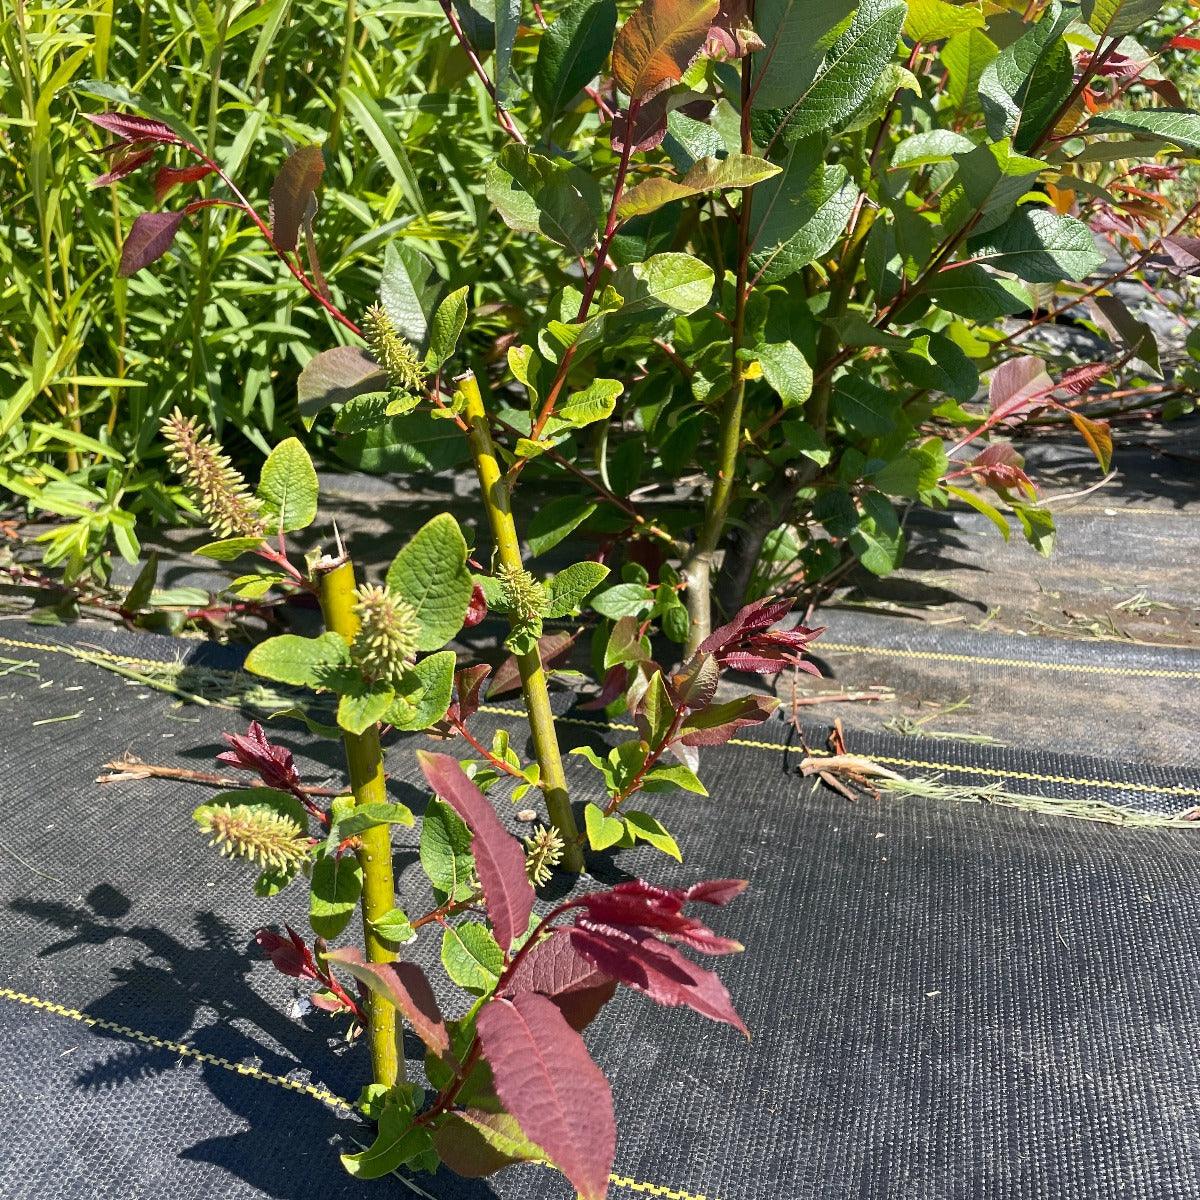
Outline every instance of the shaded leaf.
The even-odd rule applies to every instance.
[[[136,217],[123,244],[118,274],[123,277],[128,277],[160,258],[170,249],[178,229],[186,215],[185,210],[166,212],[143,212]]]
[[[299,231],[320,184],[324,168],[322,149],[316,145],[306,145],[294,150],[285,160],[270,190],[269,211],[272,240],[278,248],[289,252],[297,250]]]
[[[532,93],[548,123],[572,101],[603,67],[613,43],[617,12],[614,0],[580,0],[564,8],[543,34],[532,78]]]

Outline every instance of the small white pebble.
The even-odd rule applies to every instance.
[[[533,809],[521,809],[516,814],[516,820],[523,822],[534,822],[537,818],[537,812]]]

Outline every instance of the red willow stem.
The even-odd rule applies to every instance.
[[[492,102],[499,122],[510,137],[519,144],[526,145],[526,140],[514,124],[510,115],[499,100],[494,83],[487,74],[474,48],[471,44],[451,6],[450,0],[440,0],[443,11],[452,30],[463,49],[475,74],[484,87]]]
[[[609,816],[640,789],[645,777],[673,742],[685,716],[685,709],[682,705],[676,709],[672,723],[661,741],[647,756],[642,766],[628,785],[609,801],[604,810],[604,815]]]
[[[592,270],[585,284],[579,311],[575,318],[576,323],[586,320],[607,261],[608,252],[619,225],[618,211],[628,173],[634,140],[634,125],[641,101],[632,98],[626,114],[625,134],[611,201],[604,231],[598,245]],[[538,440],[553,413],[574,356],[577,343],[573,343],[564,352],[550,389],[530,435],[531,440]]]
[[[469,744],[493,766],[502,772],[528,783],[528,781],[523,773],[495,755],[474,737],[469,731],[465,723],[460,719],[453,717],[449,717],[450,724]]]

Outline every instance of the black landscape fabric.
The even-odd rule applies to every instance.
[[[1200,1195],[1200,1065],[1194,1043],[1195,982],[1200,973],[1200,828],[1122,827],[991,805],[888,797],[851,803],[800,778],[786,725],[776,722],[736,745],[705,753],[709,799],[678,793],[647,798],[686,851],[682,867],[649,850],[622,856],[619,867],[667,883],[722,876],[750,877],[751,891],[717,916],[720,931],[748,945],[721,969],[754,1041],[687,1011],[662,1009],[622,992],[588,1035],[615,1088],[620,1135],[612,1196],[699,1200],[1123,1197],[1163,1200]],[[302,1011],[290,982],[247,948],[258,926],[305,921],[299,888],[266,902],[251,895],[251,871],[208,850],[189,818],[204,789],[158,780],[95,784],[103,762],[130,750],[146,760],[209,768],[222,730],[242,728],[244,714],[186,703],[39,643],[103,646],[146,658],[175,658],[180,643],[8,626],[0,691],[6,815],[0,828],[0,902],[4,910],[0,1000],[1,1195],[7,1200],[50,1197],[303,1198],[425,1194],[443,1200],[569,1200],[570,1187],[546,1168],[519,1168],[480,1184],[442,1177],[358,1185],[343,1173],[336,1156],[368,1137],[346,1105],[362,1083],[364,1052],[340,1044],[323,1014]],[[872,734],[854,746],[861,753],[942,764],[942,774],[1052,797],[1097,797],[1135,809],[1179,813],[1200,801],[1195,772]],[[337,756],[287,721],[273,727],[314,782],[336,776]],[[389,748],[394,796],[421,810],[410,737]],[[422,897],[413,830],[396,830],[400,901]],[[230,652],[202,649],[210,667],[234,667]],[[436,956],[436,939],[421,939],[418,956]]]

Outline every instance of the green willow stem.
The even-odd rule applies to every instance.
[[[750,225],[753,192],[747,188],[743,193],[738,213],[735,306],[731,342],[731,385],[724,399],[719,416],[719,433],[716,475],[706,504],[702,523],[683,571],[687,584],[685,596],[689,617],[687,652],[690,656],[709,635],[712,627],[712,579],[713,559],[728,519],[733,496],[739,451],[742,440],[745,391],[745,366],[740,353],[744,344],[746,311],[749,289]],[[754,153],[750,117],[753,96],[750,59],[748,54],[741,62],[741,147],[743,155]],[[748,1],[748,15],[753,18],[753,0]]]
[[[535,751],[540,770],[540,780],[551,821],[565,843],[563,866],[570,871],[579,872],[583,870],[583,857],[578,842],[579,834],[570,803],[549,696],[546,675],[537,645],[529,651],[516,657]],[[457,392],[464,402],[470,448],[479,480],[482,498],[500,563],[511,571],[522,571],[524,566],[512,511],[510,487],[503,477],[478,382],[472,372],[457,380]]]
[[[363,930],[367,957],[370,962],[391,962],[396,956],[376,932],[373,923],[395,907],[395,893],[389,826],[377,824],[360,834],[358,856],[363,875],[362,902]],[[361,734],[343,733],[343,741],[355,806],[388,802],[382,753],[377,726],[371,726]],[[404,1062],[398,1051],[399,1036],[396,1010],[373,990],[366,997],[368,1033],[374,1082],[389,1087],[404,1078]],[[359,623],[355,610],[355,574],[352,562],[343,560],[318,570],[319,601],[327,628],[350,642],[358,632]]]
[[[326,147],[327,152],[331,157],[340,146],[344,113],[344,91],[348,85],[357,23],[356,0],[345,0],[343,40],[334,110],[330,124]]]

